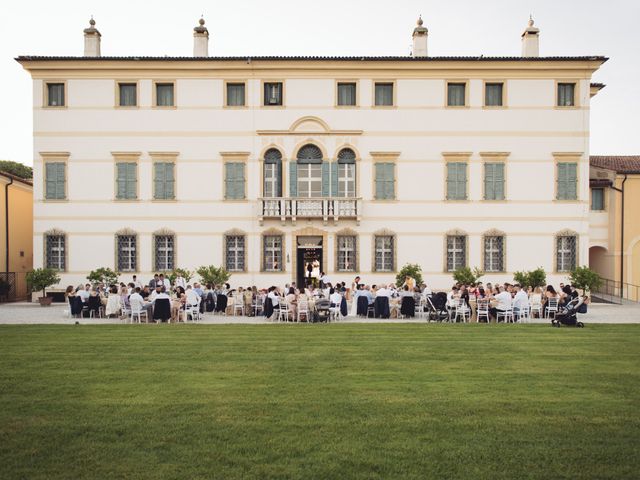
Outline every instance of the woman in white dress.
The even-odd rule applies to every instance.
[[[357,302],[356,293],[358,289],[358,285],[360,284],[360,276],[356,276],[353,281],[351,287],[349,294],[350,294],[350,299],[352,304],[351,309],[349,315],[352,316],[357,316]]]
[[[110,289],[105,309],[105,313],[106,317],[110,317],[112,315],[116,315],[120,314],[122,306],[120,296],[118,292],[118,287],[114,285]]]

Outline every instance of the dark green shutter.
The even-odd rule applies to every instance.
[[[331,162],[331,191],[330,196],[337,197],[338,195],[339,188],[338,181],[338,164],[337,162],[333,162],[332,164]]]
[[[321,192],[323,197],[328,197],[330,194],[330,164],[326,162],[322,162],[322,188]]]
[[[504,174],[504,163],[498,163],[494,165],[494,178],[495,200],[504,200],[504,181],[505,183]]]
[[[297,163],[293,161],[289,162],[290,176],[290,191],[289,193],[290,197],[297,197],[298,193],[297,192]]]
[[[494,170],[495,164],[485,164],[485,199],[494,201],[495,197]]]
[[[164,164],[162,163],[154,163],[154,182],[155,186],[154,199],[165,199],[165,191],[164,187],[165,185]]]
[[[375,166],[376,171],[375,174],[375,198],[379,200],[384,198],[385,189],[384,184],[384,164],[380,163],[376,163]]]
[[[577,199],[577,163],[568,163],[567,166],[566,178],[567,186],[567,199],[573,200]]]

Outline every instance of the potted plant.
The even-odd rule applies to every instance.
[[[46,288],[58,284],[60,280],[56,270],[48,268],[37,268],[27,273],[26,276],[27,283],[31,291],[38,291],[42,290],[42,297],[39,297],[40,306],[47,306],[51,305],[53,298],[46,296]]]

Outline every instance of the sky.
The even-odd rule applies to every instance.
[[[83,30],[92,14],[102,35],[102,55],[191,56],[193,46],[192,29],[203,14],[210,34],[209,53],[216,56],[257,55],[409,55],[411,36],[418,15],[422,14],[429,31],[429,54],[435,56],[451,55],[520,56],[520,36],[531,14],[541,31],[540,52],[542,56],[569,55],[604,55],[611,58],[591,79],[608,85],[591,102],[591,154],[640,155],[640,125],[636,116],[640,110],[640,0],[417,0],[239,0],[231,1],[191,0],[155,0],[151,2],[136,0],[73,0],[45,1],[24,0],[4,2],[0,11],[0,70],[5,97],[0,114],[0,157],[32,165],[32,91],[30,77],[14,59],[17,55],[66,55],[79,56],[83,54]]]

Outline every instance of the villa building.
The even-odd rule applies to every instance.
[[[101,36],[93,21],[85,31],[85,51],[82,57],[19,56],[16,60],[32,75],[34,120],[34,265],[60,269],[63,285],[82,283],[90,270],[103,266],[117,269],[126,281],[135,273],[144,280],[155,272],[210,264],[223,265],[231,272],[233,285],[302,284],[310,264],[326,272],[331,279],[349,281],[358,273],[366,283],[388,282],[405,263],[420,263],[427,282],[438,289],[451,285],[451,272],[464,265],[485,270],[485,281],[509,281],[514,271],[544,267],[551,282],[563,281],[574,266],[588,264],[590,243],[589,134],[590,100],[603,85],[590,83],[593,74],[607,59],[601,56],[539,57],[539,31],[531,20],[522,35],[522,57],[429,57],[427,29],[420,18],[413,32],[413,55],[394,57],[209,57],[209,33],[202,19],[194,30],[193,57],[101,57]]]

